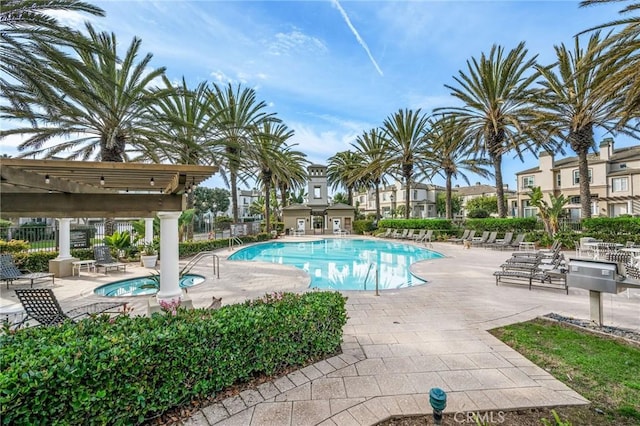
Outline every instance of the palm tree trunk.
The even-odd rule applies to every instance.
[[[405,211],[404,213],[405,219],[409,219],[410,215],[410,209],[409,211],[410,206],[411,192],[410,184],[411,176],[412,175],[409,174],[405,175]]]
[[[588,147],[578,151],[578,161],[580,193],[581,211],[581,218],[591,218],[591,198],[590,191],[589,172],[587,156],[588,154]]]
[[[446,189],[445,198],[445,206],[446,218],[450,220],[454,219],[453,218],[452,213],[452,173],[447,171],[446,174],[446,184],[445,191]]]
[[[377,221],[381,219],[380,202],[380,190],[379,186],[380,182],[376,180],[375,184],[376,204],[376,221]]]
[[[230,184],[232,203],[232,207],[233,223],[236,224],[239,222],[238,206],[237,185],[237,173],[235,169],[230,169]]]
[[[270,218],[271,214],[270,209],[270,200],[271,196],[270,189],[270,183],[271,178],[266,178],[265,176],[264,180],[265,192],[265,222],[266,220],[265,229],[265,233],[270,233]]]
[[[347,196],[348,204],[352,206],[353,206],[353,189],[350,185],[347,189]]]
[[[492,154],[491,159],[493,163],[495,174],[495,179],[497,202],[498,215],[501,219],[506,217],[506,206],[504,196],[504,190],[502,172],[501,168],[502,160],[502,154]]]

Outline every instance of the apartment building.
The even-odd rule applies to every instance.
[[[627,214],[640,216],[640,144],[614,150],[614,139],[606,138],[600,144],[598,153],[589,154],[588,159],[592,215],[614,217]],[[534,216],[538,213],[535,207],[530,206],[528,193],[530,188],[539,186],[544,194],[562,195],[569,199],[566,209],[570,218],[579,220],[581,213],[578,161],[577,156],[555,160],[552,154],[544,152],[539,155],[539,166],[516,173],[518,216],[525,217]],[[545,195],[545,201],[550,199]]]
[[[469,211],[466,204],[473,199],[483,197],[490,197],[497,196],[496,186],[487,185],[478,182],[474,185],[462,187],[457,185],[452,189],[457,195],[461,197],[461,210],[460,215],[465,218]],[[516,190],[510,190],[507,185],[504,189],[505,200],[507,200],[508,210],[508,214],[512,216],[515,215],[513,200],[515,199]]]
[[[256,189],[252,189],[250,190],[238,190],[238,216],[240,222],[249,221],[260,220],[263,218],[262,215],[252,215],[250,211],[250,207],[254,201],[257,201],[264,194]],[[229,201],[229,206],[227,210],[224,214],[230,217],[233,215],[232,210],[232,200],[230,196]]]
[[[410,213],[410,217],[415,218],[433,218],[437,217],[436,202],[437,192],[444,192],[444,188],[440,186],[429,184],[416,183],[411,186]],[[399,206],[405,206],[406,192],[404,185],[398,181],[395,184],[386,186],[380,188],[380,211],[383,218],[388,218],[392,217],[392,212],[396,210]],[[374,189],[369,189],[358,193],[354,197],[354,202],[362,214],[376,214],[376,194]]]

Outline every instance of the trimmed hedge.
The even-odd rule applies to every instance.
[[[421,229],[444,230],[448,230],[452,229],[452,221],[445,219],[383,219],[378,222],[378,229],[385,229],[389,228],[398,229]]]
[[[543,224],[538,224],[538,220],[535,218],[484,218],[480,219],[466,219],[461,227],[481,231],[496,231],[504,233],[505,232],[532,232]]]
[[[362,235],[366,232],[372,232],[376,230],[377,228],[375,224],[374,225],[374,220],[355,220],[353,223],[353,233]]]
[[[139,424],[152,417],[197,398],[209,397],[226,388],[261,374],[272,374],[290,366],[298,366],[336,352],[342,339],[342,328],[346,322],[345,298],[337,292],[311,292],[303,294],[278,293],[259,300],[223,307],[217,310],[178,310],[177,316],[154,314],[151,318],[122,316],[114,318],[103,316],[51,327],[29,328],[0,336],[0,355],[3,363],[0,378],[0,413],[3,424],[27,425],[36,424],[105,424],[122,425]]]

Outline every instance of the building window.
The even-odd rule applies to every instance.
[[[530,188],[534,187],[534,176],[526,176],[522,178],[522,187],[525,188]]]
[[[577,169],[573,171],[573,181],[574,185],[578,185],[579,183],[579,169],[578,171]],[[592,183],[592,169],[588,169],[589,184],[590,183]]]
[[[571,196],[569,199],[569,204],[580,204],[580,197],[578,196]]]
[[[523,200],[522,204],[523,206],[523,217],[535,217],[537,214],[537,208],[530,205],[530,200]]]
[[[556,173],[556,187],[559,188],[561,187],[561,173]]]
[[[321,197],[321,187],[319,186],[314,186],[314,199],[320,199]]]
[[[613,178],[612,181],[612,192],[624,192],[628,191],[628,178],[626,177],[623,177],[619,178]]]
[[[418,191],[416,190],[414,190],[413,195],[413,199],[416,200],[418,199]]]
[[[244,205],[248,205],[249,203],[247,198],[245,196],[243,199],[243,203]]]

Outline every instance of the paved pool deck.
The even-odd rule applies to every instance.
[[[378,297],[372,292],[345,291],[349,319],[345,327],[342,354],[319,362],[196,411],[185,425],[372,425],[391,416],[431,414],[427,395],[433,386],[447,391],[447,412],[499,411],[523,408],[587,404],[587,400],[490,334],[488,329],[528,320],[551,312],[583,319],[589,318],[588,291],[570,288],[568,295],[560,290],[533,288],[516,285],[496,285],[492,274],[511,253],[478,248],[464,249],[461,245],[434,243],[432,248],[446,257],[412,264],[412,272],[429,281],[426,285],[394,290],[383,290]],[[272,291],[306,291],[310,279],[303,271],[279,265],[226,261],[229,250],[220,250],[220,278],[212,278],[211,261],[205,262],[193,270],[210,278],[203,284],[188,291],[196,307],[209,306],[212,297],[222,297],[223,305],[261,296]],[[102,299],[92,294],[93,288],[107,282],[147,274],[148,270],[132,264],[125,273],[110,272],[108,276],[83,271],[81,276],[55,280],[54,290],[64,308]],[[607,325],[619,326],[640,331],[640,289],[617,294],[604,294],[604,320]],[[148,297],[126,298],[134,309],[133,314],[145,314]],[[0,302],[4,305],[15,303],[14,286],[7,290],[4,286],[0,291]],[[286,237],[290,241],[304,241],[305,237]]]

